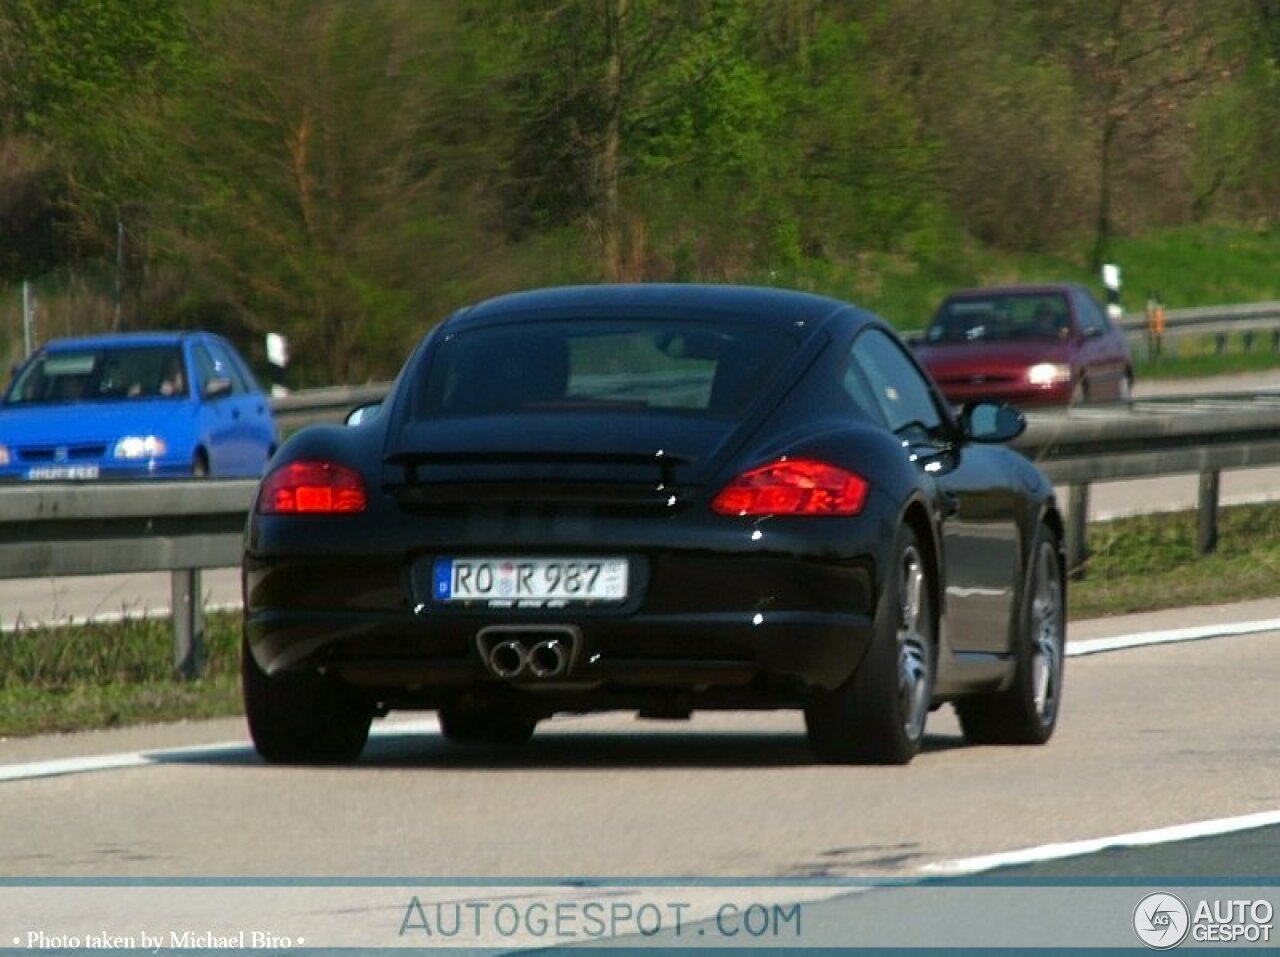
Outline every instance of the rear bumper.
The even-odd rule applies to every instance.
[[[633,699],[638,707],[651,695],[683,695],[699,707],[719,699],[741,706],[780,706],[797,702],[810,692],[836,687],[856,669],[872,637],[872,621],[867,615],[809,612],[731,613],[672,616],[636,616],[625,619],[540,619],[535,626],[541,630],[562,625],[581,636],[570,667],[554,679],[496,677],[485,663],[476,638],[482,628],[498,623],[514,628],[508,619],[424,621],[412,616],[364,614],[324,616],[296,612],[250,614],[246,621],[246,639],[257,663],[268,673],[322,670],[397,706],[436,707],[459,696],[519,693],[553,709],[593,707]]]
[[[621,697],[676,693],[696,697],[701,707],[717,697],[732,698],[738,707],[790,705],[812,691],[839,686],[859,665],[871,637],[876,590],[871,559],[823,562],[783,556],[710,558],[701,552],[631,553],[639,587],[624,607],[589,609],[454,609],[415,597],[412,569],[390,558],[357,560],[302,558],[245,562],[245,636],[258,665],[268,673],[322,670],[397,706],[434,707],[461,694],[519,693],[587,711]],[[486,630],[573,633],[571,665],[552,680],[498,677],[486,662],[479,636]]]

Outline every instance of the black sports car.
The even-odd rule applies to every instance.
[[[243,569],[245,608],[244,697],[254,745],[270,761],[351,761],[364,747],[372,717],[400,708],[437,709],[443,735],[452,741],[518,744],[553,713],[624,709],[665,717],[687,716],[694,709],[803,709],[812,749],[823,761],[905,763],[919,750],[930,708],[954,701],[966,736],[974,742],[1043,743],[1054,730],[1062,692],[1065,590],[1061,520],[1049,483],[1029,461],[1002,446],[1025,427],[1021,414],[1004,405],[974,404],[957,417],[887,324],[851,304],[801,292],[729,286],[637,285],[549,289],[506,296],[462,309],[434,328],[408,360],[384,402],[355,425],[311,425],[284,443],[261,485],[249,522]]]

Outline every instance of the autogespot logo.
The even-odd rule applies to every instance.
[[[1154,949],[1163,950],[1175,947],[1185,939],[1189,929],[1190,915],[1186,905],[1177,897],[1169,893],[1160,892],[1147,895],[1135,908],[1133,920],[1135,931],[1144,944]]]

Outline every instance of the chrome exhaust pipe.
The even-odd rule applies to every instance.
[[[566,671],[569,663],[569,651],[561,639],[548,639],[540,642],[533,646],[528,655],[527,664],[529,671],[535,678],[544,679],[558,677]]]
[[[483,628],[475,635],[475,644],[481,660],[492,675],[503,680],[533,679],[538,680],[556,680],[569,676],[582,643],[581,631],[573,625],[494,625]]]
[[[529,653],[521,642],[512,638],[495,644],[489,653],[488,664],[492,672],[497,676],[503,678],[515,678],[524,671],[529,662]]]

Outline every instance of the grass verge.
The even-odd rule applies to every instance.
[[[1176,354],[1169,350],[1155,360],[1135,356],[1135,377],[1140,382],[1147,379],[1182,379],[1203,378],[1240,373],[1266,372],[1280,367],[1280,354],[1273,350],[1269,333],[1262,342],[1259,338],[1247,350],[1240,333],[1229,337],[1226,350],[1218,354],[1212,336],[1185,337],[1179,344]]]
[[[1197,514],[1193,511],[1129,517],[1090,525],[1084,580],[1070,584],[1070,617],[1083,619],[1175,607],[1216,604],[1280,596],[1280,504],[1269,503],[1221,508],[1219,514],[1219,544],[1214,554],[1196,556]]]
[[[172,634],[170,620],[140,618],[70,627],[36,627],[20,629],[0,635],[0,737],[232,715],[241,713],[239,682],[239,613],[216,613],[205,618],[206,663],[200,681],[178,681],[172,675]]]
[[[141,619],[73,627],[23,629],[0,636],[0,737],[241,714],[238,673],[240,615],[220,612],[206,618],[206,665],[202,679],[188,683],[171,678],[171,634],[168,620]],[[1084,580],[1071,583],[1069,617],[1081,619],[1160,609],[1280,596],[1280,503],[1224,508],[1220,516],[1220,543],[1215,554],[1198,558],[1195,553],[1197,526],[1194,511],[1141,516],[1091,524],[1089,531],[1090,554]]]

